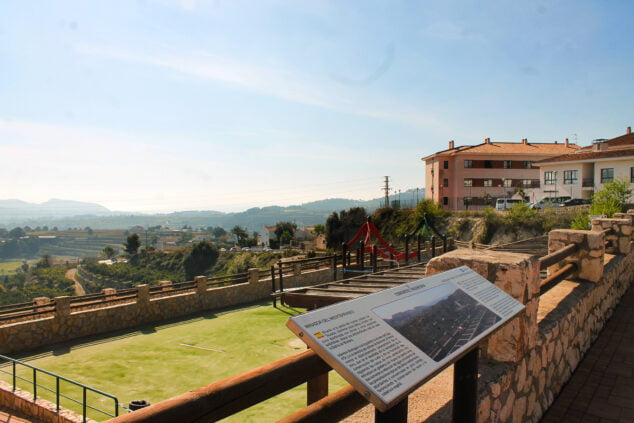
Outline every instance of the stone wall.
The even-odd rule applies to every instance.
[[[269,298],[272,288],[270,279],[258,280],[256,272],[250,272],[256,277],[250,277],[250,282],[222,287],[206,288],[206,278],[197,278],[196,289],[191,291],[168,293],[162,292],[158,295],[150,295],[149,285],[137,285],[137,298],[123,303],[97,305],[71,312],[70,301],[71,297],[55,297],[56,310],[53,315],[37,319],[12,323],[0,326],[0,354],[7,354],[41,347],[86,336],[135,327],[139,325],[187,315],[198,312],[229,307],[261,300]],[[284,289],[306,286],[332,281],[333,269],[325,269],[304,271],[304,273],[284,276]]]
[[[59,412],[57,412],[55,404],[42,399],[33,400],[33,394],[20,389],[12,390],[12,386],[4,382],[0,381],[0,404],[27,417],[40,421],[50,423],[79,423],[83,421],[82,417],[69,410],[61,408]],[[95,420],[87,419],[87,422],[94,423]]]
[[[481,347],[478,422],[538,422],[568,380],[583,356],[600,332],[634,277],[634,254],[629,246],[620,245],[620,239],[615,239],[615,252],[626,250],[626,254],[604,255],[604,228],[618,226],[617,238],[630,235],[630,230],[621,219],[609,219],[611,222],[595,222],[602,226],[595,231],[551,231],[550,249],[556,249],[577,241],[584,247],[564,261],[582,262],[574,280],[564,281],[539,297],[539,285],[534,276],[534,258],[525,255],[490,251],[455,251],[433,259],[428,265],[429,273],[435,273],[462,265],[467,265],[526,305],[526,313],[518,317]]]

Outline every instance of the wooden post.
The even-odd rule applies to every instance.
[[[379,410],[375,409],[375,423],[407,423],[408,417],[408,398],[406,397],[396,405],[384,412],[380,412]]]
[[[365,246],[364,242],[362,241],[360,245],[360,250],[359,248],[360,254],[360,258],[359,262],[360,266],[360,270],[363,271],[364,269],[364,264],[365,256],[364,252]]]
[[[307,405],[310,405],[328,396],[328,373],[324,373],[320,375],[307,381]]]
[[[453,417],[452,421],[455,423],[475,423],[477,419],[477,406],[478,396],[477,387],[478,365],[478,358],[479,348],[476,346],[469,352],[454,364],[453,412]]]
[[[332,261],[333,277],[333,281],[336,281],[337,279],[337,257],[336,252],[335,252],[332,257]],[[345,267],[345,255],[343,256],[344,258],[343,263]]]
[[[392,251],[392,246],[390,243],[390,262],[389,267],[392,268],[394,267],[394,255]]]
[[[436,256],[436,250],[435,239],[433,235],[430,237],[431,247],[431,256],[432,258]]]
[[[282,262],[280,261],[276,264],[278,264],[279,286],[280,294],[284,293],[283,292],[283,275]],[[281,305],[284,305],[283,298],[281,295],[280,300]]]
[[[447,245],[447,239],[446,235],[443,239],[443,255],[445,252],[446,254],[448,250],[446,249],[448,248]]]
[[[406,233],[404,237],[405,239],[405,265],[407,265],[409,260],[409,235],[407,234]]]
[[[371,257],[372,269],[373,273],[376,273],[378,270],[378,263],[377,257],[378,253],[377,252],[378,250],[375,244],[372,247]]]
[[[273,265],[271,267],[270,265],[271,277],[272,288],[273,298],[273,306],[276,307],[277,298],[276,297],[275,275],[275,269]]]
[[[420,234],[418,234],[417,237],[417,261],[420,262],[422,261],[421,252],[421,238],[422,238]]]

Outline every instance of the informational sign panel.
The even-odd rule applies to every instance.
[[[381,411],[386,411],[432,376],[459,358],[472,347],[523,310],[525,306],[467,267],[458,268],[362,297],[325,307],[290,318],[286,324],[289,328]]]

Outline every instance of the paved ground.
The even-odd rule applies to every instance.
[[[0,423],[37,423],[37,420],[28,420],[19,414],[2,406],[0,406]]]
[[[611,318],[597,340],[588,352],[555,402],[543,417],[542,423],[567,422],[634,423],[634,287],[631,287],[622,299]]]

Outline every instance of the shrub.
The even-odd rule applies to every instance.
[[[605,215],[611,218],[615,213],[624,211],[624,207],[628,203],[633,191],[629,187],[630,183],[625,178],[617,178],[610,182],[605,183],[603,188],[595,193],[592,198],[592,214],[601,215]]]
[[[447,211],[443,210],[439,204],[430,199],[426,199],[421,201],[417,205],[415,214],[418,220],[419,219],[426,217],[431,221],[435,220],[436,218],[446,216],[451,213]]]
[[[581,210],[571,222],[570,227],[572,229],[582,230],[586,230],[590,229],[591,222],[587,213],[582,211]]]
[[[530,209],[526,203],[515,203],[502,218],[502,221],[507,228],[512,229],[517,229],[521,227],[536,228],[542,228],[542,220],[535,209]]]

